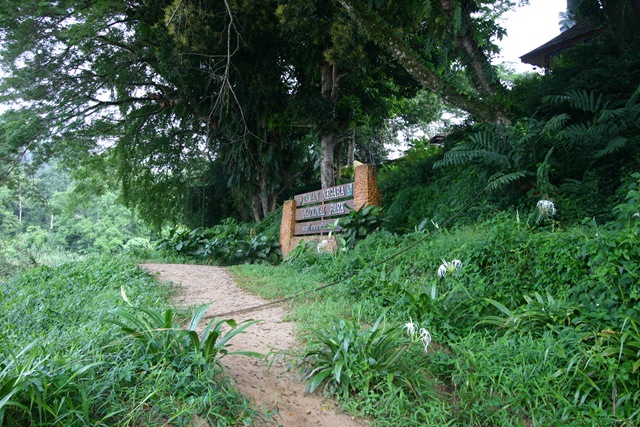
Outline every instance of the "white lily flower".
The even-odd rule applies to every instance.
[[[420,336],[420,339],[424,347],[424,350],[425,354],[428,350],[428,347],[432,341],[432,337],[430,333],[425,328],[421,328],[419,332]]]
[[[448,270],[446,264],[443,264],[438,268],[437,275],[440,278],[446,277],[445,276]]]
[[[443,262],[438,269],[437,274],[438,277],[441,278],[445,277],[447,273],[454,273],[458,271],[462,268],[462,263],[459,259],[455,259],[451,262],[447,262],[446,260],[442,259]]]
[[[329,244],[329,240],[325,239],[324,238],[317,246],[317,250],[319,253],[324,252],[327,247]]]
[[[556,214],[556,210],[555,206],[553,202],[549,200],[541,200],[539,201],[538,201],[536,206],[540,214],[546,217],[553,216]]]
[[[404,325],[402,329],[407,331],[407,333],[411,340],[413,340],[415,336],[417,328],[417,327],[412,321],[411,317],[410,316],[410,321]]]

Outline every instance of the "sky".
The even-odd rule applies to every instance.
[[[503,25],[507,31],[507,36],[497,43],[501,48],[501,55],[493,62],[513,62],[515,70],[519,72],[532,71],[534,66],[521,63],[519,57],[529,52],[560,34],[559,13],[566,10],[566,0],[529,0],[529,5],[518,8],[507,13],[503,17]]]

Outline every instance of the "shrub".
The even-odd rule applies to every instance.
[[[238,325],[224,335],[219,329],[224,322],[213,323],[201,337],[193,331],[204,309],[200,308],[194,315],[189,330],[177,330],[172,311],[163,309],[170,288],[156,282],[133,263],[112,257],[90,258],[56,267],[40,267],[12,277],[0,283],[0,366],[0,425],[78,426],[97,425],[193,425],[195,415],[213,425],[236,425],[260,418],[222,374],[216,361],[228,351],[227,342],[249,324]],[[112,323],[103,321],[111,309],[129,316],[130,323],[122,322],[136,337],[134,346]],[[122,307],[121,290],[127,288],[128,298],[137,309]],[[149,330],[167,324],[173,325],[167,330]]]
[[[179,324],[175,321],[173,310],[167,309],[163,313],[148,309],[130,307],[118,309],[111,312],[112,317],[106,321],[120,327],[121,331],[141,345],[142,353],[154,364],[165,362],[176,364],[180,369],[207,369],[216,365],[219,369],[220,358],[228,354],[228,342],[235,336],[243,332],[258,321],[249,321],[238,324],[232,319],[215,321],[215,318],[205,327],[201,337],[196,330],[209,305],[202,305],[195,310],[187,329],[181,329]],[[262,355],[251,352],[238,351],[232,353],[258,357]],[[226,333],[222,331],[224,324],[230,328]]]
[[[328,392],[345,398],[351,394],[366,393],[370,390],[375,389],[386,381],[392,381],[397,374],[396,363],[406,349],[402,342],[400,329],[385,330],[381,324],[383,318],[381,315],[372,327],[363,329],[358,321],[341,319],[335,321],[328,328],[316,331],[302,358],[302,365],[305,371],[305,377],[310,392],[314,392],[319,387]]]
[[[379,228],[382,223],[382,208],[378,206],[370,205],[357,210],[351,210],[348,215],[340,218],[337,222],[341,228],[341,234],[337,237],[341,239],[347,247],[353,248],[357,241],[364,239],[368,235]]]
[[[266,232],[255,234],[253,229],[247,224],[241,224],[232,219],[227,219],[223,223],[208,229],[198,229],[189,230],[180,226],[170,229],[165,237],[158,242],[157,248],[205,260],[209,262],[215,262],[227,265],[247,262],[252,263],[262,262],[275,264],[279,263],[281,255],[278,238]]]

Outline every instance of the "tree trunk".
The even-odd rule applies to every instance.
[[[456,35],[456,43],[461,49],[467,53],[469,59],[468,62],[476,78],[476,87],[481,95],[487,96],[490,98],[495,98],[496,92],[494,85],[491,80],[491,72],[490,59],[485,55],[483,50],[473,37],[472,31],[466,31],[462,28]],[[441,0],[441,5],[445,13],[453,23],[455,13],[450,0]],[[495,85],[497,87],[502,88],[498,85]]]
[[[270,207],[268,190],[267,187],[267,171],[264,165],[260,169],[260,180],[259,184],[260,188],[260,199],[262,212],[261,219],[262,219],[270,212],[269,207]]]
[[[258,190],[257,190],[253,192],[252,199],[252,209],[255,223],[259,222],[261,218],[260,214],[261,206],[260,199],[260,195]]]
[[[332,132],[327,132],[321,136],[321,185],[323,189],[331,187],[335,185],[334,160],[335,137]]]
[[[326,188],[334,186],[336,182],[334,154],[337,139],[335,133],[334,127],[330,125],[325,124],[321,132],[321,184],[322,188]],[[323,63],[321,67],[322,85],[321,84],[322,95],[333,109],[338,98],[339,83],[340,77],[337,71],[337,67],[335,64]]]
[[[352,134],[350,139],[349,141],[347,155],[347,166],[353,166],[355,158],[355,134],[356,132],[355,127],[352,130]]]
[[[275,211],[277,203],[277,198],[275,195],[271,195],[270,206],[269,214],[270,213],[274,211]]]

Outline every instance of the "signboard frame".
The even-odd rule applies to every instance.
[[[294,199],[298,207],[295,212],[295,223],[294,236],[309,235],[318,235],[327,234],[332,231],[336,232],[341,230],[339,226],[333,227],[337,219],[348,214],[354,207],[354,182],[306,193],[295,195]]]

